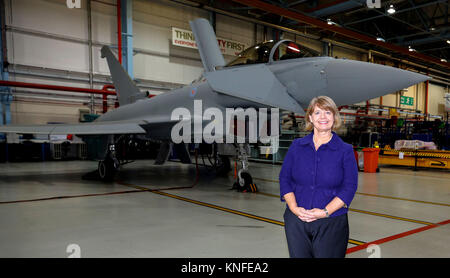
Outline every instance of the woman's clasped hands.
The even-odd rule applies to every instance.
[[[322,209],[315,208],[310,210],[308,210],[302,207],[296,207],[292,209],[291,210],[295,215],[299,217],[299,219],[305,222],[312,222],[318,219],[327,217],[326,216],[326,212]]]

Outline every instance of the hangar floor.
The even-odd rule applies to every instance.
[[[200,178],[193,188],[196,175],[195,166],[171,162],[161,166],[155,166],[152,161],[140,161],[125,165],[114,183],[82,180],[82,175],[96,168],[96,163],[88,161],[64,161],[60,162],[25,163],[2,163],[0,175],[0,257],[67,257],[75,254],[70,244],[78,245],[81,257],[279,257],[288,257],[283,225],[284,203],[279,202],[277,181],[280,167],[268,164],[250,163],[251,172],[261,192],[256,194],[231,191],[232,177],[217,178],[200,166]],[[359,187],[349,213],[350,235],[347,258],[389,257],[450,257],[450,172],[423,170],[414,173],[411,169],[381,168],[380,173],[359,173]]]

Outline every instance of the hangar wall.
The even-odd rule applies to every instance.
[[[89,81],[76,81],[71,77],[83,75],[86,77],[89,72],[87,13],[87,9],[68,9],[64,1],[44,0],[29,1],[25,0],[6,0],[7,49],[8,61],[12,70],[10,74],[10,80],[24,82],[49,84],[89,88]],[[14,100],[11,105],[12,123],[20,124],[24,123],[69,122],[78,122],[79,116],[79,109],[87,107],[89,100],[87,95],[72,93],[59,93],[56,97],[53,92],[39,91],[45,95],[41,96],[34,94],[30,97],[28,93],[36,91],[30,89],[14,88]],[[109,44],[114,40],[116,29],[114,24],[115,18],[101,13],[96,5],[92,5],[92,35],[93,41],[99,41]],[[99,47],[93,46],[93,73],[99,73],[108,74],[108,70],[105,62],[100,60],[98,55]],[[67,75],[68,79],[56,78],[51,78]],[[86,1],[81,4],[86,8]],[[53,77],[43,78],[47,75]],[[111,6],[110,11],[114,10]]]
[[[64,0],[5,0],[6,9],[7,43],[8,61],[11,65],[10,80],[17,81],[80,87],[88,88],[89,60],[88,34],[86,0],[82,0],[82,9],[68,9]],[[150,88],[151,93],[162,93],[169,88],[189,83],[200,75],[203,69],[198,52],[193,49],[177,47],[171,44],[171,26],[190,30],[188,21],[198,17],[210,18],[209,12],[168,1],[156,0],[133,0],[133,9],[134,71],[135,78],[142,83],[149,82],[163,84],[162,89],[155,87]],[[11,104],[12,123],[43,123],[51,121],[70,122],[77,122],[79,118],[79,109],[89,108],[89,98],[86,94],[59,93],[56,99],[53,92],[32,98],[26,95],[31,90],[16,88],[14,93],[21,93]],[[91,2],[92,12],[93,66],[94,88],[101,88],[102,83],[108,83],[109,71],[105,60],[100,58],[100,49],[102,45],[117,46],[116,7],[97,2]],[[248,45],[272,38],[271,29],[249,22],[218,14],[216,14],[216,30],[217,36],[242,42]],[[429,113],[443,114],[438,107],[443,101],[443,88],[438,86],[429,86]],[[412,87],[402,94],[415,98],[417,109],[424,111],[425,88],[423,83]],[[333,45],[333,56],[358,60],[367,60],[367,54]],[[321,42],[284,32],[283,38],[291,39],[321,52],[323,47]],[[383,96],[383,105],[399,106],[399,92]],[[376,104],[381,103],[378,97],[370,102]],[[115,0],[105,0],[101,2],[115,3]],[[224,56],[228,62],[233,56]],[[101,111],[101,106],[97,105],[96,111]],[[264,28],[268,31],[265,35]]]
[[[446,89],[440,86],[439,86],[431,84],[429,86],[430,97],[429,95],[429,113],[434,114],[445,115],[445,93],[449,91],[447,90],[446,92]]]

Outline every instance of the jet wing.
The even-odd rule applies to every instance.
[[[204,75],[210,86],[217,92],[274,107],[277,107],[301,114],[304,114],[304,111],[300,105],[288,92],[286,88],[268,68],[265,64],[222,69],[212,72],[205,72]]]
[[[35,125],[6,125],[0,126],[0,133],[8,133],[31,134],[46,134],[51,135],[64,134],[87,135],[121,134],[144,134],[147,132],[137,122],[123,121],[106,121],[104,122],[95,122],[75,124],[57,124]]]

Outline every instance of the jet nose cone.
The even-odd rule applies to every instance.
[[[415,84],[431,79],[428,76],[388,66],[351,60],[335,59],[328,63],[324,70],[326,74],[328,92],[334,99],[337,105],[356,103],[388,94],[408,87]]]

